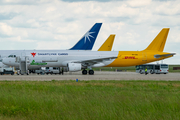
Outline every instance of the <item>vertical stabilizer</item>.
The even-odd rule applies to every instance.
[[[102,23],[96,23],[82,38],[74,45],[75,46],[70,49],[71,50],[92,50],[92,48],[95,42],[97,36],[101,27]]]
[[[99,51],[111,51],[113,44],[115,36],[114,34],[113,34],[108,37],[108,38],[98,50]]]
[[[163,28],[153,41],[151,43],[145,50],[152,50],[156,51],[163,52],[167,37],[168,36],[169,28]]]

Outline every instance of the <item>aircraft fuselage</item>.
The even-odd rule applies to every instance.
[[[72,63],[70,62],[77,63],[82,63],[82,65],[87,62],[90,63],[95,63],[91,66],[94,67],[122,67],[133,66],[147,63],[160,60],[167,58],[172,56],[157,58],[155,58],[154,55],[159,54],[159,55],[164,54],[168,54],[168,53],[153,51],[104,51],[75,51],[63,50],[58,51],[54,50],[37,50],[35,51],[31,50],[27,50],[25,51],[14,54],[17,58],[18,56],[23,59],[22,60],[26,57],[28,57],[28,68],[39,67],[66,67],[68,63]],[[10,66],[18,67],[20,65],[19,64],[14,57],[8,57],[3,59],[3,63]]]

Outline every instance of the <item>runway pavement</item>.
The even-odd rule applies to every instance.
[[[167,81],[172,80],[180,81],[180,73],[176,73],[160,74],[148,74],[148,75],[136,73],[134,72],[105,72],[95,71],[95,74],[93,75],[82,75],[81,72],[64,73],[64,75],[38,75],[34,74],[26,75],[0,75],[0,81],[7,80],[13,81],[16,80],[20,80],[37,81],[43,81],[60,80],[77,80],[75,79],[82,80],[163,80]]]

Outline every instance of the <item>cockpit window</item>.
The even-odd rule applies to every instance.
[[[0,59],[0,62],[2,62],[2,59]]]
[[[15,55],[10,55],[7,57],[12,57],[13,58],[17,56]]]

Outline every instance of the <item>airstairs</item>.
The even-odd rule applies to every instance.
[[[16,57],[16,62],[20,63],[19,64],[19,67],[20,71],[19,69],[18,74],[24,75],[25,74],[29,75],[28,65],[29,61],[29,57],[27,56],[21,57],[17,56],[19,57]]]

